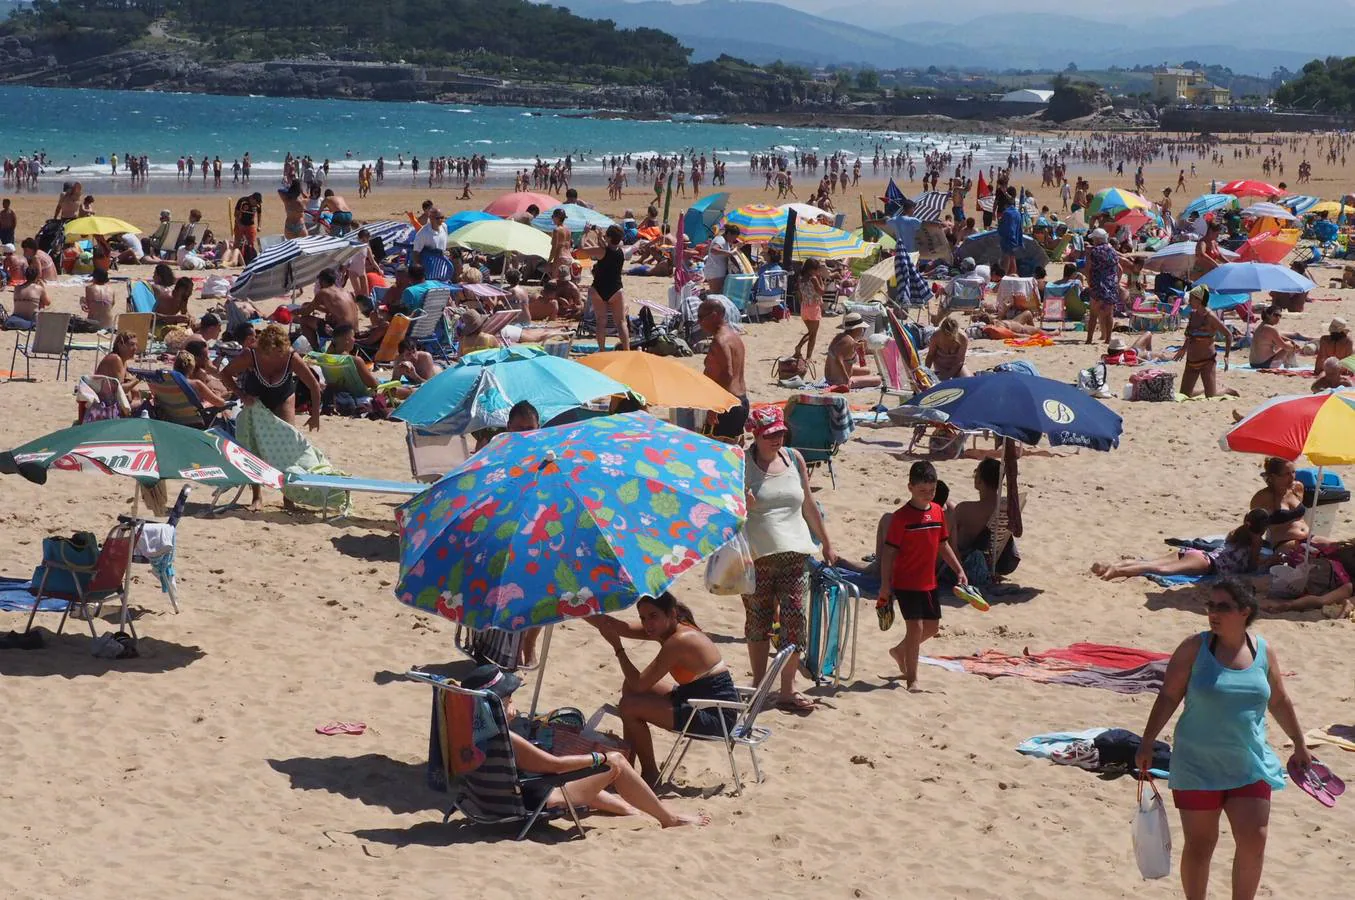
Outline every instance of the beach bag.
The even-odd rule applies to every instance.
[[[725,596],[754,594],[756,587],[755,564],[744,534],[740,533],[716,551],[708,560],[705,577],[706,589],[713,594]]]
[[[776,359],[773,366],[773,376],[777,381],[809,376],[809,380],[813,380],[814,373],[813,366],[808,360],[797,352],[791,356],[781,357]]]
[[[1130,400],[1141,401],[1160,402],[1173,400],[1175,393],[1175,374],[1164,370],[1154,368],[1132,375],[1130,379],[1131,393]]]
[[[1335,588],[1339,582],[1330,560],[1322,559],[1313,559],[1299,566],[1283,565],[1272,566],[1269,571],[1271,577],[1270,596],[1281,599],[1293,599],[1307,595],[1319,595],[1327,593]]]
[[[1101,362],[1079,371],[1077,378],[1077,388],[1093,397],[1109,397],[1108,382],[1108,371],[1105,363]]]
[[[208,275],[204,281],[200,296],[206,299],[217,299],[226,298],[231,284],[230,279],[217,275]]]
[[[30,591],[36,595],[41,588],[42,596],[66,599],[78,599],[92,577],[99,550],[97,539],[93,532],[75,532],[70,538],[50,536],[43,539],[43,562],[34,569]],[[89,568],[89,572],[71,572],[69,568]]]
[[[1132,824],[1132,837],[1136,861],[1140,872],[1145,879],[1159,879],[1170,875],[1172,858],[1171,835],[1166,812],[1161,796],[1151,778],[1145,778],[1138,781],[1137,809]],[[1151,790],[1151,795],[1145,799],[1144,788],[1146,782]]]

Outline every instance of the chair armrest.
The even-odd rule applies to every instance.
[[[746,707],[746,703],[739,701],[732,701],[698,698],[686,701],[694,709],[728,709],[742,712]]]
[[[560,773],[520,775],[519,780],[524,785],[531,784],[551,788],[567,784],[599,773],[610,769],[610,765],[604,761],[595,766],[591,765],[582,768]]]

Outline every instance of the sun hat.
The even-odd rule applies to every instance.
[[[471,335],[479,333],[483,326],[485,321],[484,315],[472,309],[469,309],[462,312],[459,318],[462,335]]]
[[[1108,354],[1122,353],[1127,348],[1121,336],[1115,335],[1110,338],[1107,347]]]
[[[869,327],[860,313],[852,312],[844,316],[840,326],[841,330],[848,331]]]
[[[774,434],[787,432],[788,428],[785,423],[782,409],[777,406],[761,406],[753,409],[749,415],[749,428],[756,437],[766,437]]]
[[[485,664],[476,668],[461,681],[461,687],[467,690],[487,691],[503,699],[509,698],[523,683],[521,677],[511,672],[506,672],[492,664]]]
[[[1349,331],[1348,323],[1342,317],[1334,317],[1329,324],[1328,329],[1329,334],[1343,334]]]
[[[1090,231],[1087,238],[1091,243],[1100,244],[1105,244],[1108,240],[1108,233],[1103,229],[1097,228]]]
[[[6,254],[12,254],[16,252],[15,244],[10,243],[5,243],[1,249]]]

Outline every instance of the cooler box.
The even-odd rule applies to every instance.
[[[1320,490],[1317,489],[1317,470],[1313,468],[1304,468],[1296,470],[1295,478],[1304,488],[1304,502],[1309,511],[1306,518],[1314,535],[1327,536],[1334,530],[1337,511],[1334,506],[1350,501],[1350,493],[1339,474],[1328,471],[1323,472]]]

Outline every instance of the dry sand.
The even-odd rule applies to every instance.
[[[335,524],[285,515],[274,495],[263,514],[187,519],[181,526],[178,557],[183,613],[175,616],[143,567],[134,580],[142,659],[112,662],[91,658],[81,622],[39,652],[2,651],[6,769],[0,894],[17,897],[321,896],[631,897],[660,890],[670,897],[1172,897],[1178,881],[1141,882],[1129,847],[1134,785],[1019,756],[1015,744],[1036,733],[1111,725],[1141,730],[1153,697],[922,670],[924,694],[906,694],[885,651],[900,635],[881,635],[863,606],[856,678],[839,693],[814,690],[820,706],[809,716],[767,713],[774,736],[761,755],[767,779],[735,798],[722,752],[700,747],[689,754],[674,805],[713,816],[707,829],[663,832],[651,822],[589,818],[587,842],[563,842],[563,829],[547,826],[519,845],[506,832],[440,825],[442,797],[423,787],[428,691],[397,678],[407,667],[454,661],[453,626],[401,607],[392,597],[397,543],[390,502],[362,495],[351,519]],[[1122,445],[1111,453],[1038,449],[1021,460],[1021,485],[1027,496],[1020,602],[997,603],[987,615],[949,606],[931,654],[964,654],[990,647],[1013,652],[1094,641],[1166,651],[1205,625],[1201,596],[1191,589],[1166,592],[1141,579],[1108,586],[1086,573],[1093,559],[1161,553],[1165,537],[1220,533],[1236,522],[1258,484],[1259,459],[1218,450],[1233,408],[1245,410],[1276,394],[1307,391],[1307,381],[1234,371],[1220,376],[1242,399],[1157,405],[1108,401],[1126,419]],[[0,574],[25,576],[37,562],[43,535],[89,529],[102,536],[128,504],[130,484],[119,478],[57,474],[41,488],[13,477],[0,480]],[[1263,897],[1335,898],[1348,894],[1355,800],[1328,811],[1292,788],[1276,796]],[[838,550],[855,558],[869,551],[876,519],[906,498],[905,430],[861,429],[840,454],[836,491],[822,473],[814,478]],[[1351,623],[1309,614],[1266,619],[1257,626],[1281,654],[1303,726],[1352,721]],[[615,698],[621,680],[608,649],[586,625],[557,628],[542,703],[591,709]],[[316,440],[339,467],[366,477],[405,479],[409,472],[399,425],[327,418]],[[13,446],[71,422],[71,383],[53,380],[53,363],[38,363],[36,383],[0,383],[5,443]],[[677,585],[742,679],[748,673],[739,603],[705,594],[697,573]],[[801,332],[796,321],[749,328],[749,384],[756,401],[784,398],[765,373]],[[1070,335],[1053,348],[1020,352],[1046,375],[1067,380],[1095,357]],[[149,227],[160,205],[224,209],[214,197],[120,197],[103,210]],[[1288,326],[1315,336],[1333,314],[1355,317],[1355,293],[1285,318]],[[387,218],[428,193],[387,187],[356,207],[360,218]],[[957,499],[968,499],[973,460],[939,464]],[[46,194],[18,200],[24,234],[51,208]],[[1214,864],[1214,896],[1225,896],[1232,845],[1225,835]],[[335,719],[369,724],[363,736],[323,737],[314,726]],[[1319,168],[1313,192],[1333,196],[1351,179]],[[665,282],[627,279],[627,292],[659,297]],[[1338,772],[1355,776],[1355,754],[1322,753]],[[74,289],[61,289],[57,308],[75,309]],[[974,355],[981,369],[1017,355]],[[0,629],[23,628],[24,616],[3,614]],[[94,356],[76,355],[75,374],[91,370]],[[1336,534],[1351,535],[1351,513],[1343,510]],[[1217,177],[1260,176],[1242,168]],[[1201,175],[1185,197],[1208,187]]]

